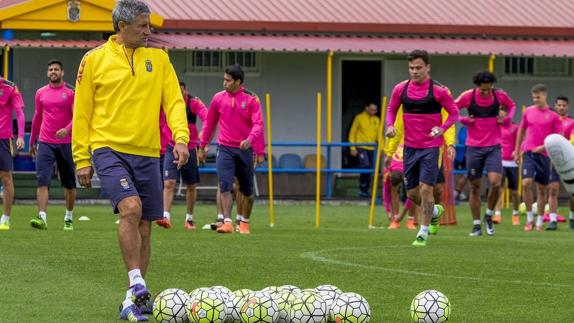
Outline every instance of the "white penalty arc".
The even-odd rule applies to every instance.
[[[544,143],[546,150],[555,169],[564,185],[567,192],[574,198],[574,147],[567,139],[560,135],[556,134],[551,134],[545,138]]]
[[[399,269],[380,266],[366,265],[356,263],[333,259],[323,256],[324,253],[340,251],[363,251],[375,248],[337,248],[333,249],[329,249],[305,252],[299,255],[300,257],[306,259],[326,264],[343,266],[359,268],[369,270],[390,272],[395,273],[409,275],[444,278],[444,274],[440,274]],[[562,289],[565,288],[574,288],[574,286],[565,284],[528,281],[516,280],[496,279],[471,276],[458,276],[448,275],[449,279],[465,280],[483,282],[528,285],[535,287],[554,288]]]

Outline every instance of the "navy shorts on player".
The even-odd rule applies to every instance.
[[[518,188],[518,182],[519,168],[517,167],[503,167],[502,180],[503,185],[506,179],[508,181],[507,186],[509,190],[517,190]]]
[[[246,196],[251,196],[253,193],[253,177],[254,173],[253,162],[253,149],[248,149],[244,150],[237,148],[221,145],[219,145],[216,160],[216,166],[219,183],[221,193],[233,191],[234,176],[238,179],[239,185],[239,190]]]
[[[418,187],[420,182],[430,185],[435,185],[437,181],[439,166],[439,157],[440,155],[438,147],[428,148],[411,148],[405,146],[403,158],[404,162],[405,190],[410,190]]]
[[[115,213],[119,213],[118,204],[124,199],[128,197],[137,196],[141,199],[142,205],[142,219],[153,221],[163,218],[163,207],[161,174],[159,158],[120,153],[109,148],[106,147],[95,150],[92,155],[93,163],[97,174],[100,179],[102,186],[110,195],[110,199]]]
[[[549,179],[549,183],[558,182],[560,182],[560,177],[556,170],[555,169],[553,165],[551,168],[551,170]]]
[[[12,171],[13,169],[13,152],[12,139],[0,139],[0,171]]]
[[[37,147],[36,158],[36,175],[38,183],[38,187],[50,186],[53,173],[53,165],[56,163],[62,186],[68,189],[72,189],[76,188],[75,167],[72,156],[71,144],[54,144],[39,142]]]
[[[502,163],[501,148],[499,144],[494,146],[482,147],[477,147],[467,146],[466,157],[468,173],[468,180],[475,180],[481,178],[485,169],[489,173],[493,172],[495,173],[502,174]]]
[[[546,185],[550,182],[551,172],[551,163],[549,157],[529,151],[523,154],[522,174],[523,178],[533,178],[535,182],[536,182],[542,185]]]
[[[181,174],[182,182],[188,185],[192,185],[196,184],[200,182],[199,169],[197,163],[197,157],[195,149],[189,149],[189,159],[187,164],[186,164],[178,170],[177,166],[174,162],[173,147],[168,145],[166,149],[163,166],[163,180],[178,180]]]

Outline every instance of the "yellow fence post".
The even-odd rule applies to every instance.
[[[3,78],[7,80],[9,76],[9,53],[10,49],[9,45],[7,45],[4,47],[3,56],[4,54],[3,67],[4,67],[3,72]]]
[[[317,94],[317,138],[316,153],[317,157],[316,162],[316,208],[315,227],[318,228],[320,227],[320,214],[321,192],[321,94],[319,91]]]
[[[491,54],[489,58],[488,67],[489,72],[493,73],[494,71],[494,62],[496,58],[496,55],[492,54]]]
[[[270,95],[268,92],[265,96],[266,102],[266,110],[267,132],[267,142],[268,162],[267,160],[268,168],[268,177],[269,199],[269,223],[270,227],[274,227],[275,220],[274,215],[274,206],[273,183],[273,167],[272,163],[273,159],[272,150],[272,133],[271,114],[271,110]]]
[[[374,175],[372,192],[370,208],[369,217],[369,228],[374,228],[374,218],[375,202],[378,189],[378,185],[379,171],[383,152],[384,144],[384,137],[382,133],[384,128],[384,122],[386,115],[387,98],[388,97],[384,96],[382,101],[381,114],[381,119],[378,132],[376,151],[377,152],[376,156],[375,171]]]

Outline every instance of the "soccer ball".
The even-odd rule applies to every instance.
[[[274,300],[275,300],[278,306],[279,312],[277,323],[290,323],[291,321],[289,312],[292,305],[295,300],[299,297],[301,293],[296,290],[292,291],[284,290],[284,291],[274,296]]]
[[[303,293],[296,295],[289,309],[289,316],[292,323],[326,323],[328,314],[329,313],[326,302],[317,294],[304,291]]]
[[[253,292],[248,289],[241,289],[233,292],[230,292],[229,297],[226,302],[227,317],[226,322],[233,323],[237,323],[241,322],[240,311],[241,306],[242,306],[246,296]]]
[[[428,290],[420,293],[414,298],[411,304],[411,315],[413,322],[422,323],[435,323],[444,322],[448,320],[450,313],[450,303],[447,297],[439,291],[433,290]]]
[[[519,205],[519,209],[518,210],[521,215],[526,215],[527,211],[527,208],[525,203],[523,202]]]
[[[210,290],[207,291],[203,290],[195,294],[190,300],[187,307],[187,312],[189,319],[192,323],[202,323],[223,322],[226,317],[226,312],[227,314],[225,303],[219,294]]]
[[[537,202],[534,202],[532,205],[532,213],[534,214],[538,214],[538,207]]]
[[[299,287],[292,285],[283,285],[277,288],[281,289],[279,290],[285,291],[301,293],[302,291]]]
[[[369,322],[371,315],[370,305],[364,297],[356,293],[347,292],[341,294],[335,301],[332,307],[332,317],[335,322],[348,323],[360,323]]]
[[[229,294],[232,292],[226,287],[222,286],[213,286],[208,289],[219,294],[226,302],[229,297]]]
[[[279,312],[276,302],[269,294],[258,291],[259,292],[254,292],[247,295],[240,309],[240,317],[242,323],[273,323],[277,321]]]
[[[549,204],[546,204],[544,209],[544,213],[547,214],[550,212],[550,208]]]
[[[328,313],[328,322],[334,321],[332,310],[332,307],[336,299],[344,292],[335,286],[331,285],[321,285],[315,288],[315,289],[320,296],[324,299],[327,305]]]
[[[210,288],[204,287],[199,287],[201,288],[197,288],[191,291],[189,294],[190,299],[195,297],[198,294],[203,291],[210,291]]]
[[[270,294],[273,298],[276,295],[280,294],[282,290],[278,287],[274,286],[270,286],[261,290],[261,292]]]
[[[187,293],[181,289],[171,288],[163,291],[155,297],[153,305],[153,315],[158,322],[171,323],[179,323],[188,322],[188,318],[186,310],[187,303],[189,302],[189,297]]]

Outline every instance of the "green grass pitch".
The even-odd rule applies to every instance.
[[[154,225],[151,266],[146,279],[154,294],[171,286],[189,291],[197,287],[223,285],[231,289],[248,288],[256,290],[273,285],[293,284],[307,289],[323,284],[334,284],[343,290],[360,293],[369,301],[372,311],[372,322],[410,322],[409,308],[412,298],[424,289],[436,289],[443,292],[450,300],[452,308],[451,322],[565,322],[574,319],[572,300],[574,293],[574,232],[562,223],[558,232],[522,232],[522,227],[512,227],[509,216],[496,229],[496,236],[468,237],[471,226],[468,206],[458,207],[459,225],[441,228],[438,236],[433,236],[425,249],[410,246],[416,232],[405,230],[367,229],[369,207],[362,206],[322,206],[321,229],[314,229],[314,206],[276,206],[276,224],[274,228],[268,227],[267,206],[257,205],[254,209],[251,235],[223,235],[199,229],[192,233],[183,229],[183,206],[179,205],[173,209],[173,229],[167,230]],[[48,231],[34,231],[27,222],[36,214],[36,207],[15,205],[12,218],[12,231],[0,231],[0,322],[118,322],[118,306],[125,294],[127,275],[119,252],[115,220],[108,206],[77,206],[74,216],[88,215],[92,220],[88,222],[75,221],[75,231],[62,231],[64,206],[49,206]],[[199,205],[194,213],[199,226],[214,220],[215,212],[213,205]],[[380,206],[377,211],[377,225],[383,224]]]

